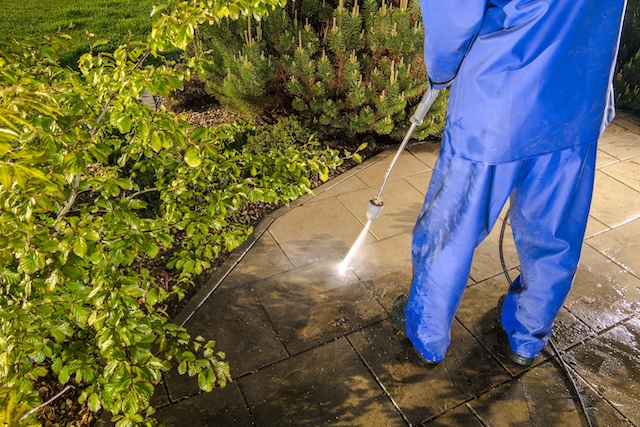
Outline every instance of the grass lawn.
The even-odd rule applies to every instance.
[[[74,41],[73,51],[63,54],[62,62],[68,65],[73,65],[81,54],[88,51],[87,32],[95,34],[95,39],[109,39],[111,44],[101,47],[101,50],[112,50],[119,45],[126,43],[130,31],[134,40],[144,40],[150,31],[151,25],[150,13],[153,5],[162,2],[161,0],[0,0],[0,37],[21,39],[41,37],[52,34],[60,28],[66,28],[73,24],[71,31]]]

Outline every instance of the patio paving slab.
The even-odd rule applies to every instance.
[[[454,426],[477,427],[485,427],[467,405],[462,405],[448,412],[443,415],[425,423],[424,425],[428,427],[449,427]]]
[[[216,292],[222,292],[229,289],[256,281],[294,268],[289,260],[280,248],[271,234],[267,231],[259,238],[251,249],[239,262],[225,279]]]
[[[640,192],[605,174],[602,170],[597,170],[595,176],[595,183],[594,194],[590,212],[592,216],[609,227],[612,228],[625,224],[635,219],[640,218]]]
[[[610,259],[637,277],[640,277],[640,221],[633,221],[610,231],[598,235],[586,240],[586,244],[596,249],[605,255]]]
[[[374,158],[374,164],[358,173],[357,176],[369,186],[378,190],[393,158],[395,151],[389,151]],[[405,152],[399,158],[396,166],[391,173],[389,177],[389,182],[402,178],[414,175],[423,172],[433,169],[428,165],[409,152]]]
[[[410,234],[403,234],[362,247],[351,263],[352,270],[381,305],[390,314],[394,299],[402,293],[408,293],[411,285],[412,267],[410,252],[411,238]]]
[[[277,275],[254,284],[255,291],[282,341],[290,354],[296,354],[332,340],[347,333],[369,325],[386,317],[386,313],[371,293],[352,273],[342,274],[337,269],[340,259],[334,258],[322,262]]]
[[[237,386],[230,384],[223,389],[215,389],[210,393],[203,393],[159,409],[155,416],[167,427],[187,427],[236,426],[240,427],[253,425],[251,417]]]
[[[257,425],[262,426],[282,426],[286,425],[315,427],[324,425],[358,427],[398,427],[406,425],[401,416],[388,398],[372,377],[367,369],[346,339],[342,338],[265,369],[253,375],[241,378],[239,382]]]
[[[300,206],[274,221],[269,230],[274,239],[290,261],[296,268],[317,262],[340,253],[346,253],[362,230],[363,224],[359,221],[335,198],[325,200]],[[374,239],[371,235],[369,242]]]
[[[399,339],[390,321],[385,321],[350,335],[349,340],[413,426],[435,417],[463,403],[470,398],[510,378],[506,371],[496,361],[459,323],[454,322],[452,333],[452,345],[443,362],[436,365],[427,365],[419,361],[407,339]]]
[[[227,359],[231,361],[231,376],[235,378],[288,357],[283,344],[279,339],[270,320],[252,289],[247,286],[243,286],[224,292],[214,294],[209,301],[210,307],[216,307],[210,310],[198,310],[186,325],[188,332],[194,337],[200,335],[208,340],[212,339],[216,341],[215,351],[224,351]],[[174,401],[182,397],[198,393],[197,379],[178,374],[174,368],[165,377],[170,398]],[[237,338],[251,336],[251,340]]]
[[[585,244],[582,253],[582,261],[575,279],[573,287],[564,306],[574,315],[596,332],[602,331],[636,314],[640,309],[640,280],[602,254]]]
[[[470,402],[469,406],[476,412],[485,425],[494,427],[534,426],[583,427],[586,423],[577,399],[560,366],[555,361],[547,361],[517,378],[516,380],[503,385]]]
[[[640,192],[640,155],[627,161],[614,164],[601,169],[600,170],[604,173],[619,181],[637,191]]]
[[[600,396],[608,401],[623,417],[634,425],[640,425],[640,360],[640,319],[633,318],[571,351],[567,355],[567,360],[580,376],[586,380]]]
[[[598,142],[599,149],[620,160],[626,160],[640,155],[640,134],[632,130],[636,124],[625,117],[622,117],[608,126],[604,133]]]

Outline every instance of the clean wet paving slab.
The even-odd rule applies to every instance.
[[[634,220],[640,218],[640,193],[627,185],[612,177],[604,173],[602,169],[596,172],[594,194],[590,214],[599,221],[611,228],[614,228]]]
[[[600,234],[586,240],[586,244],[592,247],[602,253],[611,260],[635,276],[640,278],[640,221],[634,221],[625,224],[612,230]]]
[[[363,328],[386,317],[386,312],[367,288],[349,271],[343,273],[338,270],[340,258],[332,258],[325,261],[287,272],[256,282],[253,286],[259,299],[284,345],[290,354],[297,354],[342,336],[349,332]]]
[[[640,279],[586,244],[582,252],[582,261],[575,279],[572,291],[564,304],[566,308],[594,331],[601,332],[637,314],[640,309]]]
[[[600,399],[604,399],[610,403],[620,415],[634,425],[640,425],[640,369],[640,319],[633,318],[590,340],[583,345],[576,348],[567,354],[567,360],[579,375],[590,383]]]
[[[336,198],[330,198],[316,203],[307,203],[297,207],[274,221],[269,230],[278,245],[282,249],[289,260],[296,268],[321,261],[340,253],[346,253],[362,230],[363,224]],[[371,235],[369,239],[375,239]]]

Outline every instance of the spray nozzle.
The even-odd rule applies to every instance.
[[[378,217],[384,206],[384,202],[381,200],[377,198],[371,198],[367,207],[367,218],[369,221],[373,221]]]

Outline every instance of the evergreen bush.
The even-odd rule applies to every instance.
[[[617,72],[615,81],[615,85],[617,94],[617,102],[619,106],[640,110],[640,0],[629,0],[622,34],[620,50],[618,57]]]
[[[250,18],[242,21],[223,21],[201,30],[199,37],[207,59],[206,74],[207,90],[229,109],[249,120],[261,121],[273,111],[297,114],[304,126],[321,135],[341,134],[349,137],[365,133],[402,137],[406,131],[408,119],[427,87],[426,71],[422,55],[423,33],[418,1],[402,0],[398,3],[376,0],[366,0],[347,4],[345,0],[305,0],[291,3],[259,21]],[[415,131],[415,138],[422,139],[442,129],[444,123],[445,99],[444,95],[434,106],[422,126]]]

